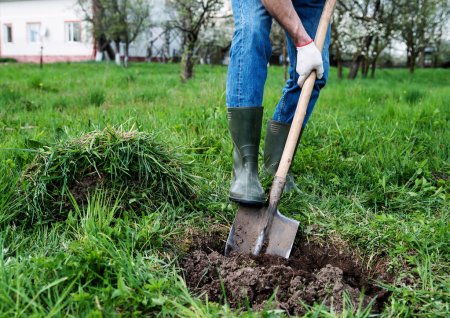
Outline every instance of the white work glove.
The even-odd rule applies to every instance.
[[[298,84],[301,88],[302,87],[306,79],[314,69],[316,71],[317,79],[321,79],[323,76],[324,70],[323,66],[322,55],[313,42],[297,48],[297,58],[296,71],[299,75]]]

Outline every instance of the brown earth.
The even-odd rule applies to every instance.
[[[325,247],[319,245],[304,242],[295,246],[289,260],[280,257],[265,255],[257,257],[246,255],[234,255],[227,257],[222,255],[223,247],[219,238],[209,237],[199,241],[191,252],[183,259],[182,264],[186,281],[188,286],[195,295],[207,295],[209,300],[222,303],[226,301],[232,308],[245,308],[249,307],[254,310],[271,309],[282,309],[291,314],[300,315],[305,312],[304,304],[309,305],[324,303],[327,307],[332,307],[335,312],[341,312],[344,308],[344,297],[346,293],[354,308],[358,308],[361,302],[364,309],[373,299],[372,312],[379,312],[389,295],[387,291],[377,286],[376,281],[391,281],[393,277],[387,271],[386,260],[382,260],[368,269],[364,262],[349,252],[342,252],[336,247],[331,246]],[[360,298],[363,291],[365,296]]]
[[[97,173],[91,173],[84,176],[78,181],[74,181],[70,187],[70,191],[72,194],[75,200],[78,204],[86,204],[88,200],[89,193],[93,193],[103,182],[104,178]]]

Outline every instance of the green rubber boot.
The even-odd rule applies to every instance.
[[[266,202],[266,197],[258,176],[258,156],[261,133],[263,111],[263,107],[233,107],[228,109],[228,117],[229,129],[233,143],[233,174],[230,191],[230,200],[243,204],[256,205],[262,205]]]
[[[275,175],[280,161],[289,132],[291,125],[284,123],[272,120],[270,120],[267,125],[266,135],[265,139],[264,156],[264,169],[267,174],[271,175]],[[284,190],[284,192],[288,193],[292,191],[300,192],[300,189],[298,188],[292,175],[289,170],[286,179],[286,184]],[[299,142],[301,137],[303,130],[302,130],[299,137]],[[295,157],[296,150],[293,157]]]

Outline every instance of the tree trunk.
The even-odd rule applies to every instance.
[[[416,61],[416,57],[415,53],[411,52],[410,59],[409,71],[412,75],[414,73],[415,69]]]
[[[425,49],[424,47],[420,49],[419,56],[419,63],[420,67],[424,68],[425,66]]]
[[[41,44],[40,53],[40,64],[39,62],[40,66],[40,69],[43,69],[43,49],[44,49],[42,45]]]
[[[342,79],[343,78],[343,74],[342,63],[341,59],[338,59],[337,62],[337,73],[338,79]]]
[[[369,59],[366,57],[364,57],[362,65],[362,78],[367,78],[368,73],[369,69],[369,64],[370,66]]]
[[[407,66],[410,70],[413,69],[414,69],[415,65],[416,56],[415,55],[415,51],[414,47],[410,44],[406,43],[407,47]]]
[[[373,59],[371,63],[371,78],[373,79],[375,76],[376,67],[376,63],[378,58],[378,55],[376,55]]]
[[[433,61],[432,66],[433,68],[437,68],[438,66],[438,54],[435,53],[433,57]]]
[[[406,53],[406,67],[409,68],[411,64],[410,48],[407,45],[406,51],[407,55]]]
[[[408,45],[407,48],[407,66],[409,69],[410,74],[414,73],[415,67],[416,65],[417,51],[414,46],[410,45]]]
[[[120,48],[120,42],[117,40],[115,40],[115,49],[116,47],[115,54],[115,61],[116,65],[120,66],[121,65]]]
[[[129,44],[130,43],[126,42],[125,47],[124,62],[124,67],[126,68],[128,67],[129,53]]]
[[[113,48],[112,47],[110,42],[108,42],[105,48],[105,52],[107,53],[109,60],[111,60],[115,59],[115,53]]]
[[[115,59],[115,54],[114,50],[111,46],[111,42],[108,40],[104,34],[103,34],[99,36],[98,41],[98,52],[101,52],[102,54],[102,60],[105,59],[105,52],[110,61]]]
[[[182,82],[186,82],[188,80],[193,77],[194,63],[194,56],[193,51],[196,43],[189,39],[187,39],[181,62],[181,78]]]
[[[353,59],[350,71],[348,77],[350,79],[355,79],[358,73],[359,68],[362,60],[363,60],[364,56],[360,53],[362,52],[358,52],[356,58]]]
[[[337,75],[338,79],[342,79],[343,77],[343,73],[342,60],[340,48],[336,45],[336,55],[335,55],[337,66]]]
[[[373,79],[375,77],[375,73],[377,60],[383,49],[384,48],[380,48],[379,43],[379,38],[377,35],[375,38],[373,51],[371,55],[372,57],[370,65],[371,71],[371,76],[369,76]]]
[[[171,42],[170,33],[168,30],[164,35],[164,63],[168,63],[170,59],[171,56],[170,51],[170,44]]]
[[[96,62],[100,62],[103,61],[103,54],[104,56],[103,52],[99,50],[99,51],[96,52],[95,60]]]

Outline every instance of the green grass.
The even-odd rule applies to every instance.
[[[0,314],[5,317],[26,316],[73,316],[175,316],[192,317],[258,315],[254,313],[232,310],[226,306],[202,301],[189,293],[178,270],[178,258],[185,253],[195,232],[205,231],[214,224],[230,226],[236,208],[226,199],[231,170],[231,144],[227,131],[225,101],[226,67],[199,66],[194,79],[185,84],[180,84],[178,65],[134,64],[127,70],[108,64],[64,64],[46,65],[42,71],[35,65],[11,64],[0,66]],[[450,72],[446,70],[419,70],[412,76],[405,70],[378,70],[375,80],[338,81],[333,70],[306,131],[292,169],[303,192],[284,197],[280,205],[283,212],[298,219],[308,240],[331,242],[356,249],[373,264],[380,258],[387,258],[391,270],[398,273],[395,283],[386,287],[393,293],[382,315],[386,317],[446,317],[449,313],[449,223]],[[160,143],[174,149],[193,164],[193,173],[201,177],[204,189],[194,208],[182,205],[162,204],[136,209],[122,209],[121,197],[99,191],[94,193],[86,205],[74,203],[66,212],[66,220],[31,227],[11,218],[11,211],[23,212],[16,189],[21,186],[21,176],[40,149],[53,149],[86,132],[121,125],[151,134]],[[283,69],[271,66],[264,99],[265,122],[270,118],[283,87]],[[309,310],[309,317],[326,317],[336,315],[318,304]],[[361,309],[354,317],[366,317],[368,313]],[[266,317],[278,314],[266,312]]]
[[[60,142],[54,146],[39,148],[36,152],[36,156],[22,174],[18,196],[25,199],[18,201],[19,207],[15,207],[0,221],[31,224],[51,222],[65,219],[73,201],[77,204],[85,203],[90,194],[97,192],[108,192],[108,197],[120,197],[121,204],[124,209],[146,210],[168,203],[178,207],[189,204],[193,197],[199,195],[198,178],[189,171],[189,163],[167,146],[157,142],[151,134],[132,130],[126,130],[122,127],[117,128],[109,127],[102,130],[96,130],[71,139],[66,142]]]

